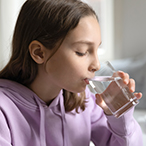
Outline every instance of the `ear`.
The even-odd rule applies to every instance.
[[[29,51],[32,58],[37,64],[41,64],[44,63],[45,59],[45,50],[46,48],[38,41],[35,40],[31,42],[29,46]]]

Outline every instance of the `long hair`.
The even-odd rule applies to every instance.
[[[10,59],[8,63],[0,72],[0,78],[12,80],[22,84],[26,86],[30,85],[36,77],[38,70],[37,64],[31,57],[29,51],[29,44],[34,40],[36,40],[43,44],[46,48],[51,49],[59,48],[58,43],[59,42],[59,46],[64,39],[69,31],[74,29],[78,24],[81,18],[91,15],[95,15],[97,17],[93,9],[86,4],[78,0],[27,0],[23,5],[18,16],[13,36],[12,43],[12,54]],[[63,89],[64,93],[64,103],[66,111],[70,111],[76,108],[76,112],[80,106],[83,111],[85,108],[85,93],[81,93],[79,98],[79,94],[71,93]]]

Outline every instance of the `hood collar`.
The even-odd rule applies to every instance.
[[[45,112],[44,107],[47,106],[45,102],[38,97],[34,92],[25,86],[23,86],[23,85],[13,81],[2,79],[0,79],[0,88],[7,88],[5,89],[9,91],[9,93],[14,95],[15,94],[20,95],[20,98],[17,97],[19,96],[14,96],[11,98],[17,98],[14,100],[19,100],[19,102],[23,103],[25,100],[25,104],[28,106],[32,107],[32,105],[34,105],[39,109],[40,117],[40,142],[41,146],[46,146],[46,141],[45,124]],[[50,109],[51,107],[54,111],[54,113],[56,108],[57,110],[57,105],[61,106],[60,107],[60,111],[56,111],[58,116],[59,115],[62,119],[63,132],[64,142],[64,146],[67,146],[66,141],[66,136],[67,134],[65,124],[66,120],[65,117],[64,100],[62,95],[63,91],[61,90],[57,97],[55,98],[49,106]]]
[[[26,105],[28,108],[28,106],[32,108],[36,108],[35,109],[39,106],[38,105],[36,102],[36,98],[38,102],[39,101],[43,107],[47,106],[45,102],[36,95],[32,90],[25,86],[21,84],[14,81],[9,80],[5,79],[0,79],[0,88],[4,88],[8,91],[14,95],[17,94],[17,96],[13,96],[13,98],[19,102]],[[55,98],[49,106],[49,107],[53,107],[57,105],[59,102],[60,95],[61,97],[63,92],[62,89],[56,98]],[[20,97],[22,98],[18,98],[18,94]]]

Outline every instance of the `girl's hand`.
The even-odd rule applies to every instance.
[[[129,75],[128,74],[121,71],[116,72],[113,76],[119,76],[123,79],[123,83],[129,87],[129,91],[133,93],[135,90],[135,80],[133,79],[129,79]],[[109,115],[113,115],[112,114],[105,103],[102,98],[102,94],[96,94],[96,103],[104,110],[105,114]],[[140,99],[142,97],[142,93],[136,93],[138,92],[134,93],[134,95],[138,98],[136,99]]]

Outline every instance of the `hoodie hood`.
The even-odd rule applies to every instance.
[[[10,95],[10,98],[14,99],[23,104],[27,107],[37,109],[35,108],[39,108],[40,105],[45,106],[47,106],[45,102],[41,99],[31,90],[25,86],[16,82],[4,79],[0,79],[0,88],[2,88],[7,91],[11,94],[15,96],[11,97]],[[49,105],[50,107],[55,106],[58,104],[60,95],[62,95],[62,90],[61,90],[57,97],[53,100],[53,102]],[[19,94],[21,98],[18,98],[18,96]],[[39,106],[38,104],[39,102]]]
[[[0,88],[4,94],[6,94],[13,102],[18,103],[22,105],[26,108],[33,110],[39,110],[39,122],[40,124],[39,131],[40,145],[42,146],[46,146],[46,142],[45,123],[46,119],[45,118],[45,108],[49,108],[48,107],[45,102],[38,97],[34,92],[25,86],[16,82],[4,79],[0,79]],[[58,115],[62,118],[63,124],[62,122],[64,139],[65,140],[65,120],[65,110],[63,104],[64,103],[62,93],[62,89],[59,94],[52,102],[49,106],[54,112],[54,114]],[[63,145],[65,146],[65,144]],[[61,110],[58,110],[59,109]]]

